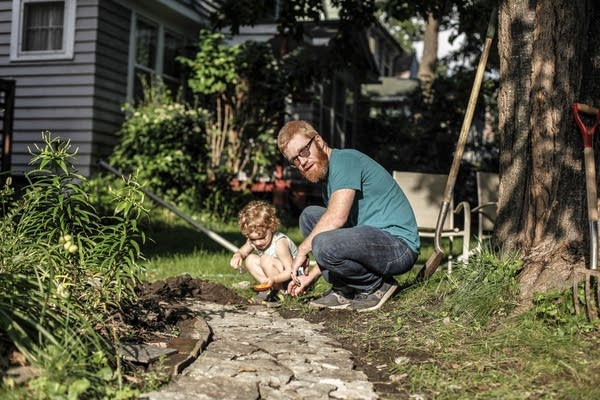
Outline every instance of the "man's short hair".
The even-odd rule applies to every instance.
[[[307,138],[311,138],[318,133],[311,124],[305,121],[301,120],[294,120],[288,122],[283,126],[279,132],[277,140],[278,147],[281,153],[285,149],[293,137],[297,135],[301,135]]]

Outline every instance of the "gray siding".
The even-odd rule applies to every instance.
[[[18,175],[27,170],[29,161],[31,157],[28,150],[35,143],[41,143],[41,131],[50,131],[55,136],[70,140],[79,151],[76,161],[82,173],[88,174],[92,155],[94,105],[92,101],[94,94],[95,51],[97,32],[97,18],[98,0],[79,0],[77,3],[74,54],[73,60],[41,61],[9,61],[10,24],[10,10],[1,10],[0,36],[2,44],[0,48],[0,76],[16,79],[15,113],[14,117],[12,169]],[[7,4],[8,9],[12,6],[12,2],[3,0],[2,5]]]
[[[98,25],[97,34],[94,106],[93,128],[94,134],[93,147],[94,163],[101,158],[106,158],[109,154],[116,141],[115,134],[119,129],[123,121],[122,105],[126,100],[130,27],[131,11],[112,1],[102,1],[98,10]]]
[[[16,79],[15,107],[12,156],[12,172],[18,176],[31,168],[27,165],[31,158],[29,150],[36,143],[41,143],[41,131],[48,131],[64,140],[70,139],[74,147],[79,149],[76,162],[80,172],[88,176],[96,167],[97,160],[108,156],[116,141],[116,134],[124,118],[121,107],[126,100],[129,53],[129,43],[132,8],[149,15],[178,31],[184,32],[187,38],[195,42],[200,25],[198,17],[190,8],[172,7],[160,1],[138,0],[77,0],[76,5],[76,19],[74,37],[74,55],[72,60],[10,61],[12,0],[0,0],[0,78]]]

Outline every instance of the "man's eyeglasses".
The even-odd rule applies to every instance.
[[[297,155],[290,159],[289,158],[289,162],[291,166],[296,168],[299,166],[300,162],[299,157],[301,157],[306,158],[310,156],[310,148],[312,143],[315,138],[315,136],[313,136],[305,146],[300,149]]]

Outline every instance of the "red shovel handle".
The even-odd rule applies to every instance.
[[[571,108],[574,116],[575,121],[579,129],[582,136],[585,148],[591,148],[592,144],[593,136],[596,129],[600,123],[600,110],[590,106],[584,104],[578,103],[573,103]],[[594,124],[590,127],[586,126],[581,119],[580,115],[580,111],[589,114],[595,114],[596,118]]]

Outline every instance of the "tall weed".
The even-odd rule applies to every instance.
[[[113,194],[114,214],[108,218],[99,216],[89,200],[86,190],[86,179],[75,171],[73,164],[77,151],[72,149],[69,141],[62,141],[47,132],[41,135],[45,145],[32,150],[34,170],[27,174],[28,184],[21,199],[10,203],[2,220],[0,232],[0,285],[3,289],[0,293],[0,334],[7,336],[32,364],[42,371],[38,377],[29,382],[28,390],[40,398],[77,398],[81,395],[103,398],[108,391],[123,390],[117,360],[112,336],[115,329],[110,319],[124,303],[135,299],[134,289],[143,272],[139,263],[140,247],[145,237],[138,227],[138,220],[144,215],[143,196],[134,182],[126,182],[122,190]],[[7,381],[4,386],[9,388],[15,382]]]

